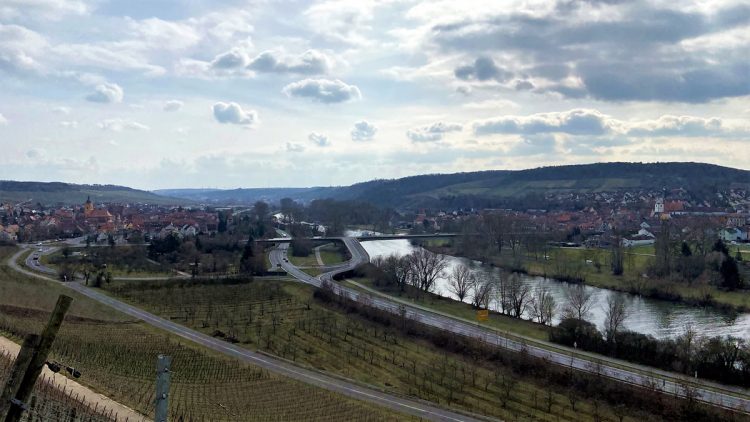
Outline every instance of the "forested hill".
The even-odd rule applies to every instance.
[[[151,192],[114,185],[83,185],[58,182],[0,181],[0,203],[7,204],[29,203],[33,205],[40,203],[45,206],[81,204],[89,197],[97,203],[121,202],[126,203],[163,204],[176,204],[190,201],[157,195]]]
[[[556,166],[516,171],[501,170],[448,174],[431,174],[387,180],[375,180],[344,187],[214,190],[184,193],[179,190],[161,191],[176,197],[182,197],[202,202],[227,203],[251,203],[258,200],[275,202],[284,197],[306,202],[325,198],[368,201],[377,205],[398,208],[439,207],[488,207],[528,203],[537,206],[543,205],[544,195],[551,193],[581,193],[673,189],[684,188],[694,200],[715,200],[717,192],[726,192],[731,187],[750,187],[750,171],[700,163],[676,163],[602,163],[582,165]]]

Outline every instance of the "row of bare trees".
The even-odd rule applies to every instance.
[[[400,290],[404,291],[407,286],[411,286],[423,292],[430,292],[434,291],[437,280],[443,277],[448,264],[446,256],[432,253],[422,248],[418,248],[411,253],[404,256],[392,255],[385,257],[377,257],[371,262],[377,267],[391,280],[396,283]]]
[[[574,285],[566,291],[566,303],[561,307],[556,301],[550,290],[543,286],[533,287],[524,281],[518,273],[509,273],[484,271],[480,272],[474,271],[465,264],[456,265],[447,274],[448,262],[446,256],[438,254],[420,248],[405,256],[393,255],[375,258],[372,263],[378,268],[403,291],[407,285],[424,292],[434,292],[438,278],[447,278],[447,291],[463,302],[467,302],[479,309],[488,309],[492,307],[498,312],[516,318],[528,317],[543,325],[551,325],[559,309],[564,317],[585,320],[593,307],[592,294],[593,290],[581,285]],[[614,341],[616,333],[620,330],[627,315],[626,303],[622,295],[610,295],[604,307],[605,315],[605,332],[608,341]]]

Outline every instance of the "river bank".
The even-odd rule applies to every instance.
[[[750,312],[750,298],[746,292],[729,292],[720,290],[714,286],[694,284],[687,284],[666,280],[641,276],[614,276],[607,273],[609,269],[604,269],[598,273],[586,272],[580,277],[570,277],[555,275],[550,264],[543,261],[525,258],[514,260],[501,256],[493,256],[489,258],[482,256],[467,256],[458,252],[455,247],[429,242],[423,242],[419,245],[434,253],[465,258],[508,271],[519,272],[527,275],[546,278],[568,283],[580,283],[591,286],[635,295],[646,298],[699,307],[708,307],[727,314],[738,314]]]

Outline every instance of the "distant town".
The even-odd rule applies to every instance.
[[[727,242],[746,242],[750,237],[750,196],[747,189],[728,189],[726,195],[718,194],[715,202],[724,205],[718,206],[709,201],[693,202],[685,189],[678,188],[667,191],[628,190],[593,193],[550,193],[544,197],[553,209],[481,209],[469,208],[403,211],[392,214],[382,229],[421,232],[434,232],[456,230],[460,222],[470,217],[491,214],[504,214],[524,222],[525,229],[558,232],[576,233],[571,243],[593,247],[609,247],[614,230],[618,232],[624,246],[652,245],[663,221],[671,221],[685,227],[686,232],[692,227],[702,227]],[[26,203],[7,203],[0,205],[0,241],[30,242],[51,239],[87,236],[94,243],[114,242],[120,244],[136,241],[141,242],[172,235],[187,237],[198,235],[211,235],[232,229],[235,220],[250,210],[247,206],[222,207],[214,205],[163,206],[134,203],[95,203],[90,199],[78,206],[63,206],[55,207]],[[273,215],[274,221],[283,224],[292,222],[292,216],[281,212],[278,204],[268,204],[278,211]],[[320,234],[325,234],[327,221],[299,222],[320,228]]]

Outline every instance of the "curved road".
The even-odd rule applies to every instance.
[[[76,282],[70,282],[61,284],[81,294],[115,309],[123,313],[208,348],[287,377],[353,398],[385,407],[398,412],[434,421],[448,421],[453,422],[464,421],[471,422],[491,419],[478,416],[474,417],[443,409],[432,404],[413,399],[405,398],[318,372],[299,367],[282,359],[251,351],[180,325],[103,294],[99,291],[84,286]],[[23,268],[18,265],[17,260],[27,249],[22,249],[9,259],[8,264],[12,269],[30,276],[58,282],[55,279]]]
[[[524,349],[531,355],[542,358],[554,363],[586,372],[599,374],[621,382],[652,388],[671,395],[685,396],[684,385],[689,385],[698,393],[698,400],[714,405],[746,413],[750,410],[750,397],[747,390],[691,378],[602,356],[583,353],[557,345],[530,339],[522,342],[498,332],[386,297],[364,293],[352,288],[337,284],[336,293],[354,300],[365,297],[372,306],[413,319],[430,326],[480,340],[490,344],[516,351]],[[331,281],[335,275],[352,269],[363,263],[369,262],[369,256],[356,238],[341,237],[353,257],[341,268],[313,277],[294,266],[287,259],[288,244],[282,243],[269,254],[273,266],[279,265],[291,275],[303,282],[319,287],[325,281]]]

